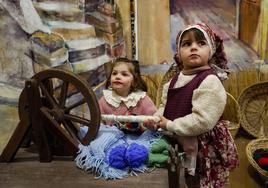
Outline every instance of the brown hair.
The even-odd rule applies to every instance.
[[[141,90],[147,92],[147,86],[145,82],[141,77],[139,63],[137,60],[132,60],[125,58],[116,58],[112,63],[111,71],[110,72],[106,82],[106,89],[111,85],[110,81],[112,72],[115,66],[116,66],[122,63],[126,63],[128,65],[129,69],[129,70],[133,76],[133,81],[132,86],[130,92],[137,91],[137,90]]]

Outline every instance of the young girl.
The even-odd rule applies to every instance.
[[[155,113],[157,109],[152,100],[146,95],[147,87],[140,74],[139,63],[138,61],[126,59],[127,58],[118,58],[112,65],[112,70],[110,75],[107,80],[106,86],[106,90],[103,90],[103,97],[99,101],[99,103],[101,114],[126,115],[151,115]],[[141,133],[143,130],[143,128],[134,123],[126,123],[123,129],[127,132],[134,132]],[[114,124],[115,122],[108,121],[104,124]]]
[[[226,93],[220,79],[226,79],[227,66],[227,62],[223,48],[222,40],[205,24],[201,23],[195,25],[189,26],[178,34],[176,42],[177,46],[177,52],[174,58],[180,69],[179,74],[175,75],[163,88],[162,103],[156,114],[161,117],[160,122],[154,123],[150,120],[145,124],[150,128],[156,129],[161,128],[167,131],[173,132],[174,137],[177,142],[182,145],[186,155],[186,184],[190,187],[200,187],[215,188],[220,187],[228,182],[229,171],[235,168],[238,164],[238,155],[236,147],[232,138],[227,128],[227,121],[222,120],[221,116],[224,110],[226,102]]]
[[[122,178],[129,175],[133,171],[144,172],[146,169],[145,163],[148,157],[148,151],[150,146],[154,140],[158,140],[160,135],[153,131],[148,130],[146,131],[137,123],[124,123],[108,121],[103,123],[100,127],[97,138],[91,142],[88,146],[79,145],[80,150],[75,160],[78,167],[87,171],[92,170],[98,172],[103,177],[107,179],[113,179]],[[138,61],[131,60],[124,58],[118,58],[112,64],[111,73],[107,80],[106,90],[103,90],[103,96],[99,101],[100,110],[102,114],[111,115],[153,115],[157,110],[152,100],[146,95],[147,87],[140,74]],[[87,131],[87,127],[81,129],[80,136],[85,135]],[[133,133],[131,134],[124,134],[126,133]]]

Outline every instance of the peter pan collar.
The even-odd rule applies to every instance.
[[[146,92],[142,91],[138,90],[140,91],[131,92],[128,96],[124,97],[119,95],[114,91],[111,89],[106,89],[108,90],[103,90],[103,95],[107,103],[113,106],[114,107],[118,108],[119,107],[121,102],[122,102],[128,107],[126,108],[135,107],[140,100],[146,96]]]

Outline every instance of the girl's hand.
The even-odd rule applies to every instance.
[[[157,130],[157,124],[154,120],[150,119],[147,120],[143,123],[145,127],[151,130]]]
[[[160,120],[159,122],[155,122],[154,120],[149,119],[144,122],[144,126],[151,130],[156,130],[160,128],[163,128],[161,129],[166,130],[166,126],[168,121],[168,119],[166,119],[163,115],[162,117],[161,115]]]
[[[168,119],[167,119],[163,116],[160,117],[160,121],[159,121],[157,126],[159,127],[157,128],[163,128],[161,129],[166,130],[166,126],[167,126]]]

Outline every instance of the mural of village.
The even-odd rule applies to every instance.
[[[13,68],[18,68],[12,73],[6,70],[2,71],[8,78],[2,78],[2,82],[12,83],[14,76],[23,81],[24,80],[19,78],[27,78],[31,74],[36,73],[49,67],[54,67],[68,69],[76,74],[91,75],[90,71],[95,70],[116,57],[124,56],[124,46],[123,31],[119,21],[119,12],[116,13],[116,5],[114,2],[96,1],[88,1],[85,7],[85,2],[79,2],[75,0],[66,2],[60,1],[3,1],[2,4],[4,10],[2,10],[4,14],[10,14],[11,18],[6,16],[2,19],[16,19],[14,24],[22,29],[11,28],[10,20],[4,20],[4,23],[9,25],[8,29],[14,32],[22,32],[16,36],[25,43],[23,47],[18,40],[13,45],[23,49],[19,50],[25,50],[24,56],[18,52],[19,58]],[[4,31],[0,33],[8,36],[3,36],[8,41],[14,36],[8,31]],[[8,58],[9,54],[3,49],[3,54],[4,58]],[[4,49],[11,49],[10,42]],[[93,85],[96,80],[90,79]],[[22,63],[20,58],[24,58]],[[8,61],[3,61],[4,65]],[[22,83],[17,83],[19,87]],[[98,78],[98,75],[92,78]]]

